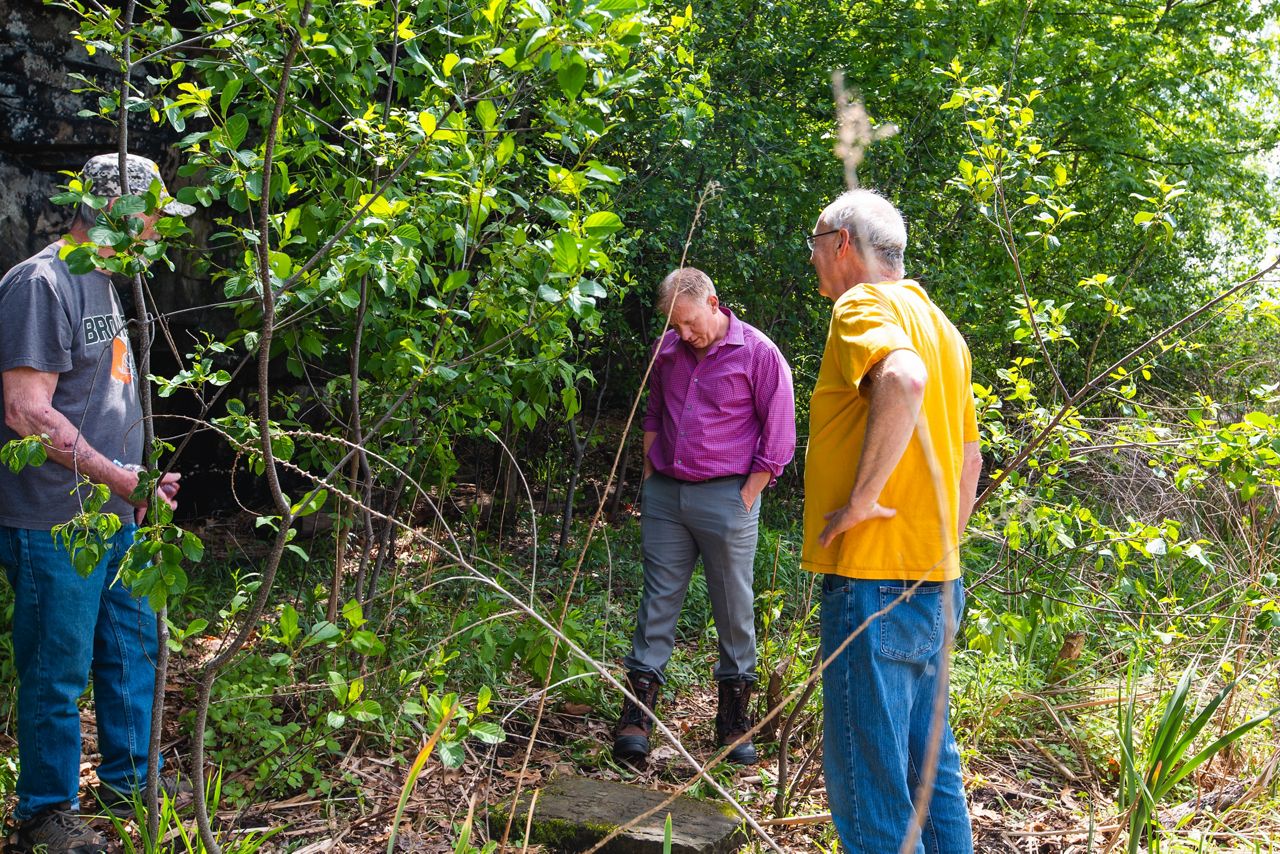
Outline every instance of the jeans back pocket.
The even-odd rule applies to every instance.
[[[936,655],[941,648],[943,636],[943,591],[937,583],[925,583],[913,589],[911,583],[879,586],[880,610],[890,609],[878,618],[881,655],[889,659],[908,662],[922,662]]]

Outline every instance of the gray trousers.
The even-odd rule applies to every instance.
[[[665,682],[664,671],[674,647],[676,624],[696,562],[701,555],[719,646],[719,661],[714,672],[715,680],[744,679],[755,681],[756,655],[753,604],[753,573],[761,498],[757,498],[750,510],[744,509],[740,493],[746,477],[728,477],[700,483],[686,483],[655,473],[643,483],[641,525],[644,583],[631,654],[623,660],[628,670],[654,673]]]

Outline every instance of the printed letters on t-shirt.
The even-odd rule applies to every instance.
[[[120,318],[116,315],[96,315],[83,318],[83,328],[86,346],[112,341],[111,377],[117,381],[127,385],[131,384],[133,376],[132,360],[127,341],[120,332],[122,328]]]
[[[119,319],[114,315],[97,315],[84,318],[83,323],[86,346],[108,341],[115,337],[120,328]]]

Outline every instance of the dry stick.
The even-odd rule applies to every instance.
[[[368,274],[361,276],[354,336],[349,358],[350,413],[348,431],[357,450],[351,462],[349,477],[353,494],[360,485],[360,477],[365,475],[364,494],[366,503],[371,503],[371,480],[368,476],[367,456],[364,450],[364,436],[361,423],[362,411],[360,389],[361,350],[368,305]],[[372,524],[369,515],[365,512],[362,516],[364,524],[365,545],[360,558],[356,581],[356,598],[364,608],[362,590],[368,552],[372,544]],[[336,614],[343,570],[342,560],[334,568],[334,585],[330,592],[328,611]],[[346,534],[345,525],[341,523],[336,526],[336,536],[345,543]]]
[[[1065,402],[1046,427],[1029,442],[1010,464],[993,476],[988,486],[975,501],[974,511],[980,508],[1005,480],[1025,462],[1031,454],[1046,442],[1059,423],[1105,379],[1140,353],[1182,327],[1210,309],[1263,279],[1267,274],[1280,267],[1280,256],[1269,264],[1245,279],[1158,332],[1118,359],[1110,366],[1090,380]]]
[[[533,606],[535,602],[537,577],[537,549],[538,535],[536,507],[529,484],[515,456],[504,442],[490,429],[486,428],[486,432],[504,451],[520,479],[525,491],[530,510],[530,519],[532,530],[532,542],[534,546],[531,550],[531,581],[529,585],[530,600],[529,605]]]
[[[817,824],[830,822],[832,818],[831,813],[822,813],[802,816],[785,817],[765,819],[760,822],[765,826],[795,826]]]
[[[572,600],[572,591],[580,574],[593,536],[603,512],[606,496],[616,474],[625,442],[620,442],[596,510],[588,527],[587,534],[566,590],[564,602],[557,624],[557,629],[562,629]],[[513,798],[513,803],[518,800],[535,741],[545,712],[546,692],[539,701]],[[719,184],[712,180],[704,188],[697,203],[681,257],[682,269],[704,207],[719,188]],[[624,438],[633,423],[640,400],[659,351],[654,348],[634,398],[622,431]],[[683,746],[629,690],[622,689],[625,696],[635,702],[650,719],[658,723],[660,730],[673,739],[677,748],[683,752]],[[745,817],[747,813],[701,768],[698,772]],[[547,667],[546,683],[550,681],[559,648],[559,630],[554,640]],[[514,813],[508,817],[500,843],[500,850],[505,851],[514,818]],[[668,309],[664,328],[670,321],[670,313],[674,307],[674,298]],[[685,752],[691,765],[697,769],[698,763]],[[764,838],[773,844],[767,834],[760,830]]]
[[[212,830],[205,800],[204,759],[204,735],[213,684],[220,669],[248,639],[265,607],[288,539],[293,516],[291,508],[281,489],[271,441],[269,379],[270,348],[274,331],[275,297],[271,287],[270,268],[270,187],[277,133],[287,93],[291,68],[300,47],[302,28],[306,27],[313,1],[306,0],[299,13],[298,24],[283,62],[279,87],[264,147],[263,171],[264,183],[260,204],[258,258],[263,314],[258,357],[259,404],[258,411],[259,444],[269,488],[276,507],[281,517],[277,534],[263,571],[261,584],[254,604],[246,614],[240,632],[224,650],[207,664],[199,683],[191,762],[194,777],[196,817],[201,838],[209,854],[222,854],[222,850]]]
[[[353,342],[349,358],[350,414],[348,431],[358,449],[352,463],[350,479],[353,493],[358,483],[357,478],[362,477],[365,503],[372,504],[373,478],[364,446],[365,436],[362,427],[362,403],[360,389],[360,377],[363,335],[369,304],[369,282],[367,274],[361,276]],[[366,611],[368,604],[364,592],[365,575],[374,538],[372,518],[368,513],[362,513],[365,543],[360,555],[355,584],[355,598]],[[393,34],[392,54],[388,74],[387,91],[383,106],[383,123],[388,121],[392,101],[396,91],[396,77],[400,43],[397,29]],[[334,570],[333,586],[329,600],[329,611],[336,613],[336,604],[339,597],[343,567],[340,559]],[[400,21],[400,0],[395,1],[392,20]],[[336,536],[345,542],[344,524],[336,525]],[[380,166],[375,162],[373,180],[376,184],[380,177]],[[361,656],[362,666],[367,657]]]
[[[793,708],[792,713],[787,716],[778,740],[778,751],[777,789],[774,806],[775,815],[780,815],[787,810],[787,787],[789,742],[795,724],[817,684],[816,680],[808,685]],[[821,662],[822,654],[820,646],[815,652],[813,663],[810,668],[810,673]]]
[[[158,800],[160,749],[163,721],[165,684],[167,679],[168,655],[167,606],[162,606],[156,616],[157,658],[155,664],[144,800],[146,807],[149,838],[154,839],[158,836],[159,820]],[[152,449],[154,429],[150,384],[144,379],[150,374],[150,338],[142,274],[138,272],[133,275],[132,289],[135,317],[138,330],[138,357],[139,395],[142,414],[144,464]],[[129,193],[127,177],[128,131],[128,102],[131,90],[132,53],[135,0],[127,0],[123,13],[122,28],[123,38],[117,144],[119,185],[122,193]]]
[[[926,820],[935,784],[943,731],[946,725],[950,661],[956,617],[954,613],[954,583],[945,580],[942,585],[942,603],[944,618],[942,646],[939,652],[934,694],[932,701],[931,719],[923,765],[915,794],[915,814],[899,850],[899,854],[909,854],[914,850]],[[915,437],[923,453],[934,487],[943,554],[948,555],[958,550],[956,520],[949,520],[950,509],[942,490],[942,470],[932,442],[927,418],[920,418],[916,423]]]
[[[532,824],[540,789],[535,789],[531,798],[525,826],[524,839],[521,854],[527,854],[531,832]]]

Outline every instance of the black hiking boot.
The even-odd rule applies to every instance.
[[[624,698],[623,707],[616,726],[613,753],[615,759],[620,762],[643,763],[651,749],[649,739],[654,722],[643,712],[639,706],[628,698]],[[628,673],[628,688],[643,705],[655,713],[660,684],[656,674],[632,671]]]
[[[718,704],[716,720],[716,737],[718,746],[723,747],[733,743],[750,730],[752,723],[749,707],[754,683],[747,679],[719,681]],[[750,738],[730,750],[726,758],[728,762],[740,765],[755,765],[758,760],[758,754]]]
[[[106,841],[101,834],[91,828],[79,814],[70,810],[70,804],[63,804],[44,811],[20,824],[10,837],[5,850],[11,854],[107,854]]]

